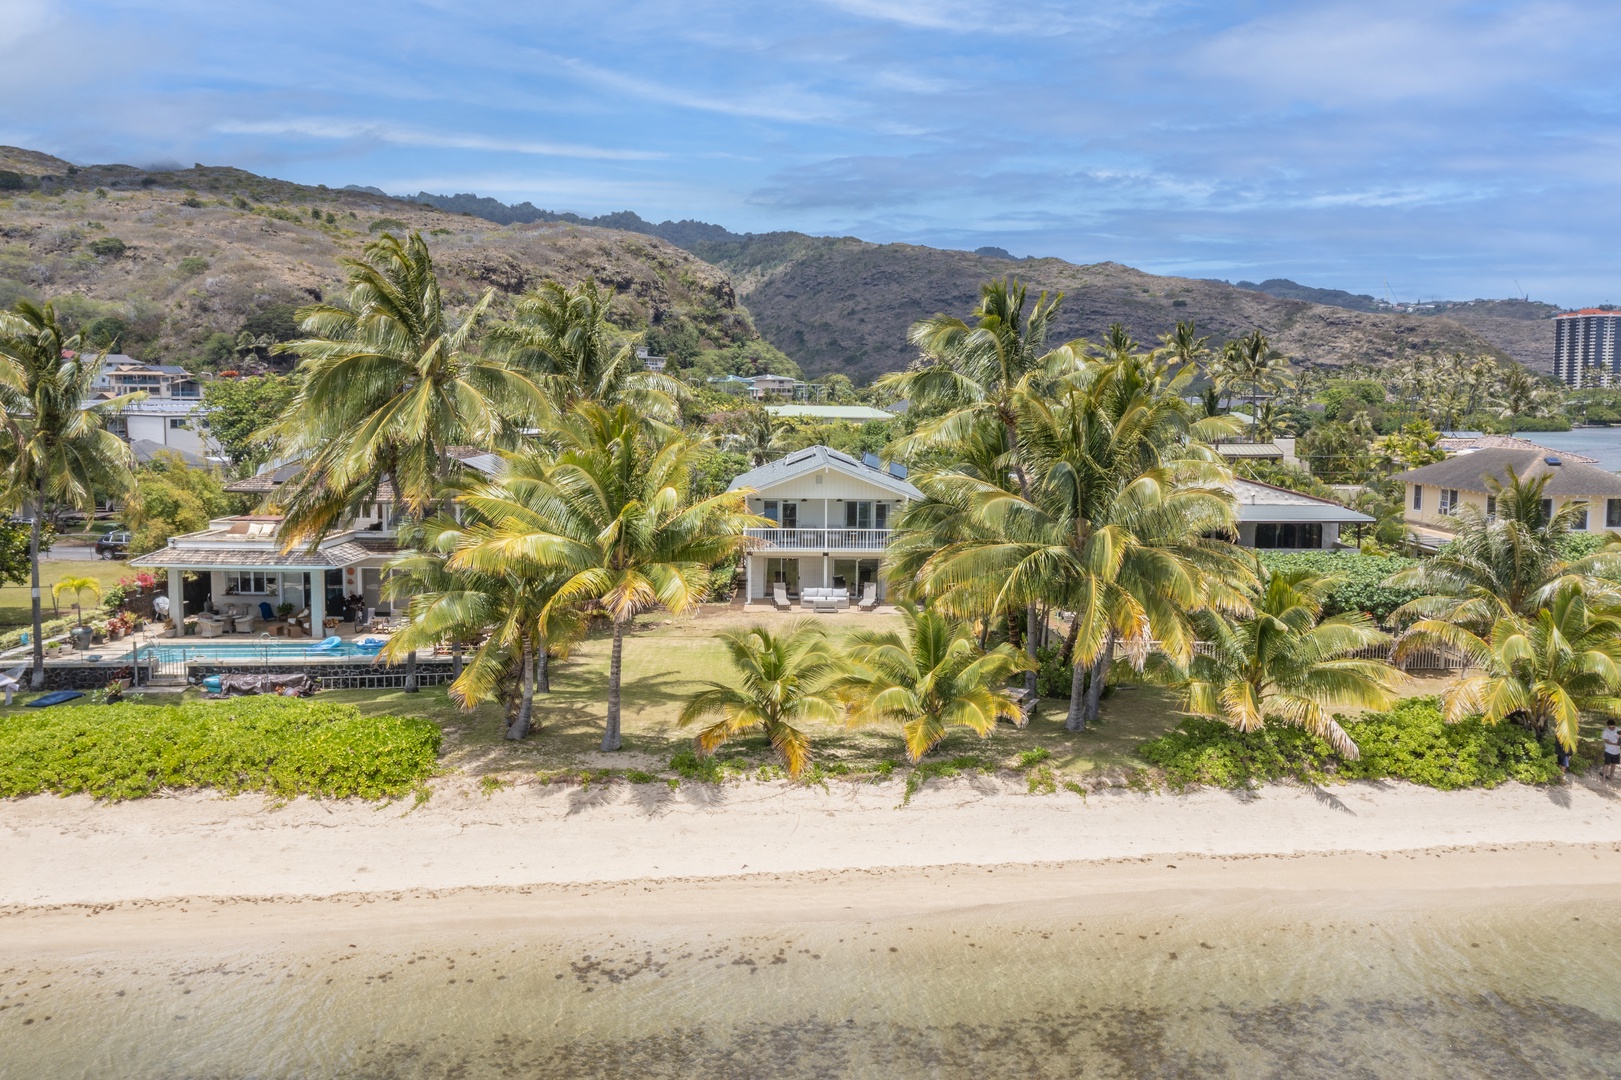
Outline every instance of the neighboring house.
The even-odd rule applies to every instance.
[[[167,546],[131,560],[131,566],[168,573],[171,618],[178,624],[186,614],[232,602],[268,603],[273,609],[283,602],[310,612],[310,625],[317,628],[326,613],[340,611],[346,596],[361,595],[367,608],[390,607],[380,594],[386,564],[399,553],[396,531],[397,517],[392,488],[384,481],[375,498],[364,503],[311,550],[305,547],[285,552],[278,532],[283,518],[269,512],[214,519],[206,529],[169,538]],[[282,462],[267,466],[255,476],[227,484],[226,491],[262,495],[269,503],[280,486],[299,475],[300,462]],[[502,465],[498,455],[455,447],[450,454],[477,471],[494,476]],[[183,574],[194,574],[193,588],[184,588]]]
[[[1309,472],[1309,467],[1296,456],[1296,439],[1292,437],[1281,437],[1266,441],[1244,441],[1222,442],[1214,444],[1213,449],[1228,462],[1248,461],[1262,461],[1275,462]]]
[[[92,389],[98,396],[109,397],[135,392],[145,392],[152,398],[178,398],[195,400],[201,397],[201,386],[195,376],[180,366],[147,364],[122,354],[110,354],[104,358],[101,373],[92,384]]]
[[[151,397],[147,399],[124,404],[118,412],[107,416],[106,429],[132,445],[154,445],[199,457],[219,456],[221,450],[209,436],[201,402],[196,399]],[[99,403],[96,398],[84,403],[90,407]]]
[[[813,446],[737,476],[728,490],[751,489],[747,499],[749,510],[777,522],[776,528],[751,528],[746,531],[753,545],[746,556],[746,595],[749,601],[770,598],[774,582],[783,582],[794,596],[803,588],[844,587],[859,599],[864,583],[875,582],[881,597],[885,588],[879,572],[884,550],[890,542],[892,521],[909,502],[923,498],[922,493],[905,479],[906,470],[899,465],[886,468],[871,454],[860,460],[824,446]]]
[[[147,364],[120,353],[104,357],[102,370],[92,384],[93,398],[85,404],[91,405],[128,394],[145,393],[144,399],[123,405],[118,413],[108,416],[107,429],[135,447],[139,445],[150,456],[153,444],[191,459],[218,456],[218,447],[208,437],[200,406],[201,388],[197,378],[180,366]]]
[[[635,350],[635,355],[646,371],[654,373],[664,373],[667,366],[667,357],[651,355],[647,348],[638,346]]]
[[[1519,437],[1491,434],[1472,436],[1443,436],[1437,440],[1437,447],[1449,456],[1486,449],[1506,449],[1532,451],[1541,454],[1561,457],[1567,462],[1586,464],[1597,464],[1596,460],[1582,455],[1552,449]]]
[[[1422,545],[1437,546],[1451,539],[1455,531],[1451,518],[1463,505],[1472,505],[1488,516],[1495,513],[1495,501],[1488,493],[1486,480],[1491,477],[1505,483],[1510,470],[1521,476],[1548,476],[1544,502],[1550,513],[1578,503],[1586,513],[1577,528],[1592,531],[1621,531],[1621,476],[1575,460],[1573,456],[1538,448],[1533,450],[1515,449],[1477,449],[1395,476],[1405,484],[1405,522]]]
[[[780,417],[852,422],[883,421],[893,419],[895,414],[865,405],[785,404],[765,406],[766,411]]]
[[[1375,518],[1334,502],[1279,487],[1236,477],[1231,486],[1238,503],[1238,543],[1242,546],[1263,549],[1332,550],[1340,541],[1341,533],[1348,528],[1375,523]]]
[[[781,398],[789,398],[797,400],[819,400],[827,394],[827,386],[820,384],[809,383],[786,376],[765,374],[749,377],[730,375],[709,379],[709,386],[729,393],[746,394],[752,399],[758,401]]]

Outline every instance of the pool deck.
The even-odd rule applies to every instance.
[[[279,651],[270,654],[268,662],[322,664],[364,661],[376,658],[374,653],[324,655],[319,653],[306,654],[295,652],[287,646],[310,646],[323,639],[274,637],[263,633],[231,634],[207,638],[191,635],[181,638],[173,637],[166,628],[159,630],[147,630],[128,635],[118,641],[98,643],[83,651],[71,650],[63,655],[45,658],[46,667],[120,666],[130,664],[133,649],[143,649],[149,645],[180,647],[196,651],[199,655],[186,661],[213,662],[207,653],[214,648],[252,649],[263,644],[275,645]],[[341,624],[334,632],[346,643],[357,643],[370,638],[387,638],[384,634],[375,632],[355,633],[351,624]],[[250,666],[262,661],[260,655],[244,656],[238,655],[218,657],[218,663]],[[435,659],[435,650],[430,647],[417,650],[418,661]],[[88,661],[91,655],[101,656],[99,662]]]

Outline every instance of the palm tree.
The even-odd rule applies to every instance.
[[[420,517],[456,466],[445,450],[454,445],[493,447],[545,413],[546,402],[539,386],[522,373],[473,351],[474,337],[494,294],[488,290],[458,324],[445,312],[440,287],[426,244],[415,231],[405,243],[387,232],[365,246],[363,259],[342,259],[350,283],[347,306],[316,304],[298,311],[307,338],[278,345],[272,351],[301,356],[299,389],[271,431],[286,457],[304,459],[305,469],[286,494],[283,536],[288,542],[315,541],[353,504],[375,498],[386,480],[398,505]]]
[[[1529,616],[1505,613],[1492,624],[1489,635],[1474,634],[1455,623],[1440,618],[1417,621],[1398,643],[1397,656],[1428,645],[1441,645],[1461,652],[1479,672],[1467,676],[1443,694],[1444,715],[1450,722],[1477,715],[1490,725],[1516,719],[1540,735],[1550,730],[1567,751],[1575,748],[1583,712],[1621,716],[1621,620],[1612,607],[1596,610],[1581,581],[1563,580],[1554,588],[1545,605]]]
[[[761,466],[789,448],[787,426],[783,424],[767,408],[755,406],[733,413],[732,420],[735,431],[744,439],[740,451],[748,456],[755,467]]]
[[[1338,580],[1304,570],[1268,572],[1256,562],[1261,584],[1250,619],[1230,620],[1208,612],[1196,617],[1206,648],[1193,658],[1184,685],[1189,712],[1223,720],[1241,731],[1259,730],[1271,718],[1304,729],[1330,742],[1339,753],[1353,759],[1359,755],[1355,743],[1327,710],[1331,707],[1387,708],[1395,699],[1395,669],[1383,661],[1358,658],[1355,653],[1390,640],[1361,612],[1321,619],[1322,599]]]
[[[448,694],[465,710],[498,697],[513,702],[503,736],[513,741],[527,737],[533,729],[535,693],[549,691],[549,657],[555,649],[565,655],[569,644],[583,635],[583,620],[577,608],[550,604],[564,576],[556,570],[548,574],[488,573],[465,567],[452,568],[449,563],[457,550],[469,542],[468,522],[438,516],[416,530],[414,550],[392,561],[385,589],[391,598],[408,599],[412,621],[390,638],[381,655],[392,662],[413,656],[417,649],[450,640],[457,651],[457,672]],[[485,497],[524,498],[522,476],[479,486],[476,490]],[[459,651],[465,642],[476,642],[470,662],[462,666]],[[517,695],[508,696],[514,677],[517,682]],[[463,519],[474,516],[464,508]]]
[[[910,760],[914,763],[944,739],[949,725],[962,725],[987,738],[1000,718],[1024,722],[1019,705],[1007,688],[1008,679],[1029,666],[1030,661],[1005,643],[985,651],[976,644],[971,627],[940,612],[901,605],[906,633],[857,630],[850,636],[853,670],[840,681],[841,691],[855,700],[852,723],[899,724]]]
[[[728,739],[759,729],[767,737],[792,777],[798,777],[810,760],[810,740],[803,727],[809,722],[836,722],[843,712],[834,687],[846,667],[819,627],[802,619],[776,631],[761,625],[719,633],[740,679],[740,686],[711,681],[683,707],[678,723],[682,728],[713,716],[720,718],[700,731],[695,739],[700,752],[707,757]]]
[[[1005,608],[1009,603],[1044,601],[1073,610],[1073,675],[1067,728],[1078,731],[1095,718],[1116,642],[1124,639],[1140,657],[1152,643],[1184,659],[1194,644],[1188,614],[1210,604],[1235,613],[1248,610],[1240,589],[1249,576],[1226,542],[1205,537],[1230,532],[1235,515],[1228,470],[1199,442],[1232,423],[1222,418],[1201,420],[1180,395],[1194,371],[1185,366],[1173,374],[1160,359],[1130,354],[1112,364],[1095,363],[1067,379],[1052,398],[1028,394],[1019,399],[1022,437],[1038,480],[1026,496],[973,477],[935,476],[934,487],[955,491],[973,523],[973,532],[931,555],[918,573],[928,593],[952,611]]]
[[[1010,276],[981,284],[981,301],[972,315],[974,323],[940,313],[912,324],[908,340],[920,349],[923,361],[913,369],[877,380],[876,387],[925,407],[934,406],[949,410],[941,418],[921,425],[913,435],[896,443],[898,451],[934,443],[964,441],[981,420],[991,418],[1001,426],[1006,445],[1007,465],[1021,493],[1028,495],[1031,481],[1020,449],[1016,400],[1025,381],[1053,364],[1072,366],[1081,363],[1079,343],[1066,348],[1057,359],[1047,350],[1046,341],[1064,296],[1041,293],[1027,315],[1027,288]],[[1033,659],[1036,646],[1037,606],[1032,602],[1026,608],[1027,651]],[[1035,670],[1027,676],[1027,691],[1035,692]]]
[[[89,577],[67,577],[60,580],[52,586],[53,601],[59,603],[61,596],[65,593],[73,593],[75,614],[80,627],[85,626],[81,606],[84,594],[89,593],[97,603],[102,599],[101,585],[97,579]]]
[[[1500,417],[1510,420],[1510,436],[1514,435],[1522,417],[1540,417],[1549,415],[1559,404],[1559,394],[1547,380],[1535,375],[1519,364],[1509,364],[1499,370],[1493,402]]]
[[[552,462],[534,469],[521,492],[474,491],[461,500],[481,518],[447,565],[451,569],[545,577],[556,572],[564,576],[546,608],[593,605],[613,621],[607,717],[602,747],[607,752],[621,747],[621,678],[624,635],[637,614],[659,606],[677,615],[701,602],[709,583],[709,567],[734,560],[744,546],[743,527],[764,522],[749,513],[740,491],[698,500],[691,498],[690,482],[702,443],[660,426],[651,426],[627,403],[610,408],[589,402],[580,405],[550,433],[560,448]]]
[[[1278,389],[1294,384],[1288,372],[1288,361],[1285,355],[1272,347],[1265,335],[1258,328],[1246,336],[1226,344],[1224,354],[1226,377],[1235,388],[1245,388],[1250,409],[1252,436],[1255,428],[1257,405],[1260,395],[1275,393]]]
[[[8,429],[0,455],[6,503],[25,505],[31,518],[30,543],[33,663],[31,687],[42,687],[44,674],[39,558],[40,524],[48,501],[87,510],[93,507],[98,494],[121,495],[133,488],[132,458],[127,444],[104,428],[106,417],[141,395],[128,395],[91,404],[104,356],[86,357],[78,335],[68,335],[60,325],[53,306],[19,302],[11,312],[0,314],[0,397]]]
[[[549,280],[517,302],[512,318],[492,330],[492,341],[506,352],[516,367],[533,373],[560,414],[583,400],[612,404],[624,400],[663,419],[674,418],[676,401],[684,391],[679,382],[665,375],[636,370],[633,338],[613,325],[609,317],[615,291],[601,289],[595,280],[586,279],[571,287]]]
[[[1572,503],[1549,515],[1544,494],[1550,476],[1519,475],[1509,468],[1505,480],[1490,476],[1485,479],[1494,512],[1489,516],[1474,505],[1464,505],[1455,513],[1456,535],[1438,554],[1390,577],[1388,586],[1421,589],[1425,593],[1392,613],[1398,621],[1438,620],[1465,625],[1482,634],[1505,616],[1532,617],[1560,585],[1572,581],[1588,588],[1590,599],[1602,592],[1609,602],[1619,600],[1615,586],[1603,581],[1621,571],[1621,544],[1615,541],[1585,558],[1566,560],[1561,555],[1563,543],[1581,520],[1586,507]]]

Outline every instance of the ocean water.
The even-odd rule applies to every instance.
[[[1522,432],[1520,437],[1552,449],[1578,453],[1595,459],[1597,467],[1610,471],[1621,471],[1621,427],[1591,427],[1574,429],[1567,432]],[[1475,432],[1462,432],[1459,434],[1479,434]]]
[[[700,926],[553,934],[526,927],[374,940],[292,938],[273,947],[92,954],[51,964],[6,963],[0,971],[0,1077],[690,1078],[1123,1078],[1614,1077],[1621,1074],[1621,948],[1615,928],[1615,897],[1405,906],[1384,899],[1301,907],[1259,894],[1242,902],[1133,915],[1088,915],[1084,903],[861,921],[764,924],[729,933],[722,918]]]

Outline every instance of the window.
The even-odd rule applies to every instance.
[[[1412,509],[1420,512],[1423,508],[1422,486],[1415,484],[1412,489]]]
[[[1606,507],[1606,526],[1610,528],[1621,528],[1621,499],[1608,499]]]
[[[845,503],[846,517],[846,528],[863,529],[873,529],[873,502],[863,500],[852,500]]]
[[[794,529],[798,527],[797,515],[798,503],[784,500],[781,506],[781,516],[779,523],[782,528],[789,529]]]
[[[227,591],[239,594],[274,595],[276,586],[276,574],[267,574],[262,571],[244,571],[226,572]]]
[[[1571,508],[1577,512],[1575,520],[1571,527],[1576,530],[1588,530],[1589,515],[1587,506],[1584,502],[1571,503]]]
[[[1256,527],[1254,546],[1259,549],[1322,549],[1322,526],[1317,523],[1259,523]]]
[[[780,525],[780,515],[779,502],[776,500],[765,500],[763,504],[763,516]]]
[[[1545,520],[1551,519],[1554,513],[1554,508],[1553,499],[1541,499],[1541,511]]]
[[[168,426],[170,430],[175,430],[184,429],[186,421],[182,418],[170,418],[168,422]]]
[[[1496,500],[1495,496],[1488,496],[1486,502],[1486,512],[1488,519],[1495,519],[1496,515]]]
[[[1440,489],[1439,505],[1438,510],[1441,515],[1450,515],[1456,512],[1459,501],[1459,493],[1457,489]]]

